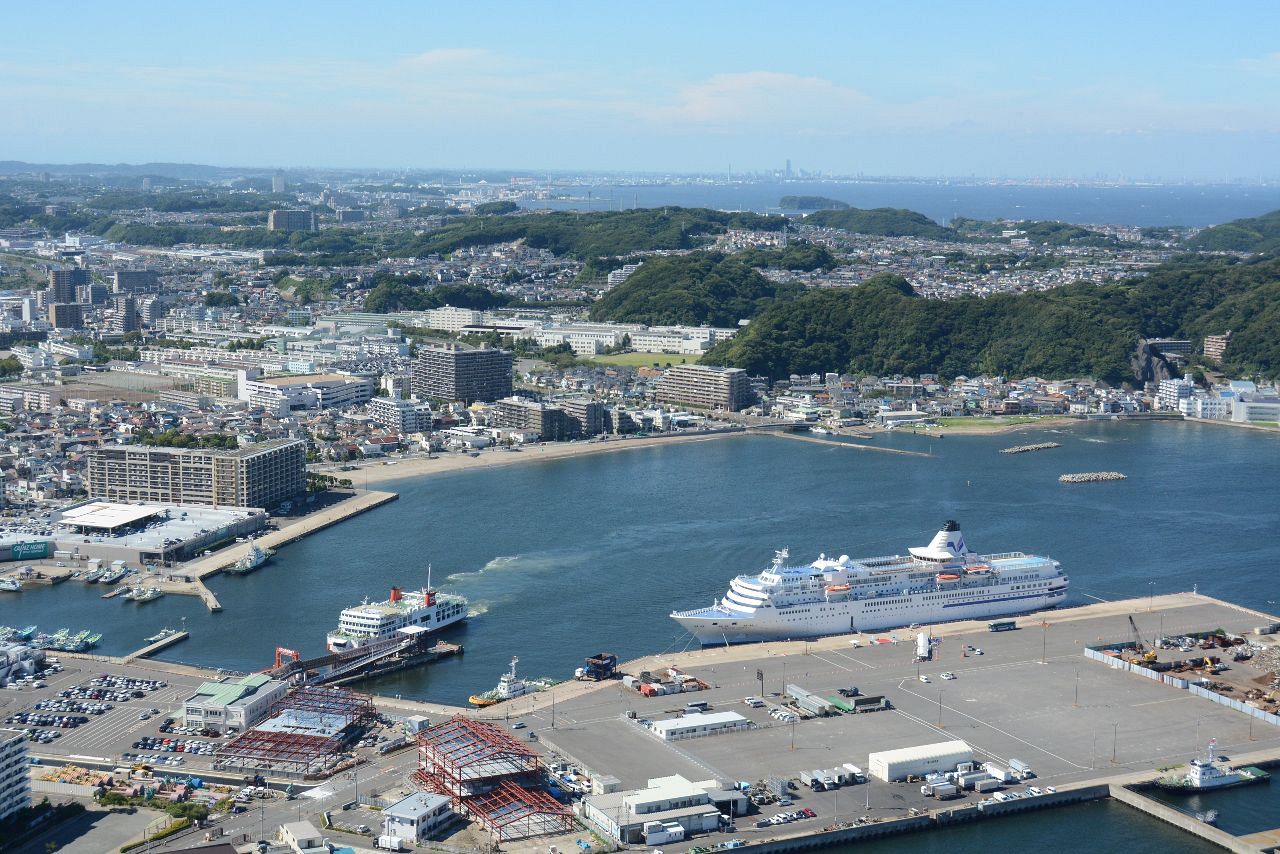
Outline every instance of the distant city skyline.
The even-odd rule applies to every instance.
[[[36,5],[7,10],[1,63],[6,131],[0,159],[49,163],[180,162],[243,167],[424,168],[727,174],[785,169],[871,175],[1238,180],[1276,177],[1280,140],[1280,6],[1250,1],[1214,9],[1181,1],[1153,8],[1090,2],[1049,9],[999,1],[977,7],[939,4],[729,3],[647,4],[644,11],[574,2],[546,7],[491,3],[437,6],[388,1],[360,10],[334,3],[219,4],[216,16],[198,7],[122,1],[108,6],[87,5],[55,18]]]

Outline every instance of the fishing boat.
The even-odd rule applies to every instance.
[[[156,643],[166,639],[167,638],[179,633],[179,630],[167,627],[157,633],[144,639],[148,643]]]
[[[274,555],[274,551],[264,550],[253,544],[245,555],[233,565],[223,569],[227,574],[242,575],[250,573],[264,564]]]
[[[165,594],[159,587],[153,587],[145,588],[141,586],[136,586],[124,597],[139,603],[149,602],[159,598]]]
[[[18,592],[22,589],[21,581],[15,578],[0,578],[0,591]]]
[[[31,639],[36,633],[37,629],[37,625],[33,624],[23,628],[21,631],[17,632],[17,636],[20,640],[27,641]]]
[[[87,583],[94,584],[98,583],[108,571],[107,567],[100,566],[91,570],[82,576],[82,580]]]
[[[124,578],[130,571],[128,567],[122,563],[117,564],[113,564],[110,570],[102,576],[101,583],[108,585],[115,584]]]
[[[512,657],[509,671],[501,677],[497,686],[493,690],[469,697],[469,702],[478,707],[486,707],[532,693],[543,691],[558,683],[554,680],[543,678],[525,680],[516,674],[517,657]]]
[[[1262,769],[1250,766],[1233,769],[1228,766],[1218,764],[1215,758],[1216,738],[1209,742],[1206,758],[1195,757],[1189,764],[1188,771],[1184,774],[1157,779],[1154,784],[1162,790],[1180,792],[1196,792],[1233,787],[1266,781],[1270,779],[1270,774]]]
[[[84,641],[86,650],[87,649],[95,647],[99,644],[103,637],[102,633],[94,633],[87,636]]]

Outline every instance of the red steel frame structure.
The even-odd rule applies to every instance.
[[[543,792],[523,786],[521,782],[536,783],[540,776],[540,759],[537,753],[498,726],[458,716],[439,725],[431,727],[418,736],[419,768],[411,777],[423,788],[450,797],[454,810],[468,811],[502,840],[573,830],[573,817],[570,811]]]
[[[345,740],[342,735],[326,735],[250,729],[219,748],[216,754],[217,767],[273,768],[306,775],[318,770],[317,763],[340,750]],[[306,686],[292,691],[273,705],[269,714],[273,718],[287,711],[341,720],[340,732],[354,723],[370,721],[377,715],[370,696],[343,689]]]

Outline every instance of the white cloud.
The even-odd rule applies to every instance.
[[[642,115],[654,121],[724,126],[799,121],[809,124],[822,121],[824,116],[857,108],[869,102],[868,98],[856,90],[841,86],[823,78],[769,71],[716,74],[703,81],[681,87],[668,102],[639,109]]]
[[[1237,67],[1249,73],[1264,76],[1280,76],[1280,51],[1260,57],[1240,59],[1237,63]]]

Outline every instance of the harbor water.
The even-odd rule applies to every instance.
[[[1192,590],[1263,610],[1274,596],[1272,544],[1277,514],[1268,486],[1280,482],[1280,437],[1270,433],[1191,423],[1096,422],[996,436],[931,437],[898,432],[876,439],[882,444],[932,453],[927,457],[877,453],[777,437],[742,436],[394,481],[402,499],[282,548],[272,561],[251,575],[210,580],[225,610],[210,615],[197,598],[170,595],[146,604],[101,599],[102,587],[77,581],[0,596],[0,624],[103,632],[102,653],[125,654],[166,625],[190,630],[191,639],[163,651],[160,658],[248,672],[270,665],[277,645],[319,655],[342,607],[385,598],[391,585],[409,589],[426,584],[430,563],[435,587],[468,596],[474,616],[443,636],[466,647],[464,655],[369,684],[377,692],[462,705],[470,693],[491,688],[516,653],[523,675],[567,678],[586,655],[608,650],[623,659],[687,647],[694,642],[667,616],[672,609],[712,604],[736,573],[760,571],[785,546],[797,561],[844,553],[855,557],[894,553],[927,542],[944,519],[958,519],[971,547],[979,551],[1025,550],[1058,558],[1072,579],[1070,603]],[[1060,485],[1059,473],[1094,469],[1124,471],[1127,481]],[[1063,447],[1031,454],[999,455],[1004,446],[1053,440]]]

